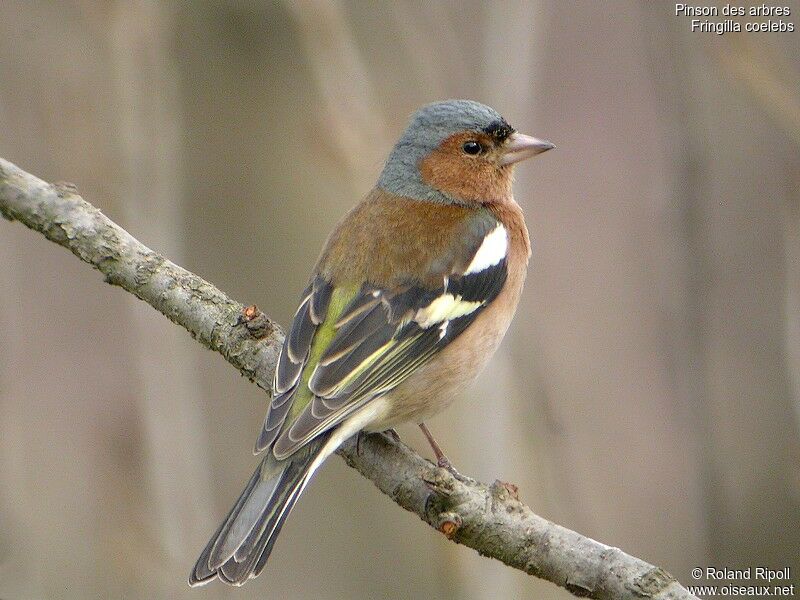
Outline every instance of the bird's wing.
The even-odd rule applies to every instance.
[[[366,283],[356,289],[336,288],[320,277],[316,278],[304,295],[279,359],[275,380],[275,393],[256,447],[257,452],[270,446],[277,458],[285,458],[317,436],[333,427],[361,406],[393,389],[461,334],[499,294],[507,278],[508,233],[501,223],[493,220],[468,245],[467,256],[436,263],[435,270],[443,270],[437,287],[417,281],[385,288]]]
[[[317,276],[304,291],[289,332],[284,341],[279,357],[273,381],[273,394],[261,433],[256,443],[255,451],[258,453],[273,444],[293,406],[297,405],[296,398],[302,391],[307,390],[307,381],[300,383],[304,369],[309,363],[316,364],[320,350],[332,339],[335,332],[331,322],[347,302],[345,289],[334,290],[333,286],[321,276]],[[312,357],[312,342],[316,342],[317,358]]]

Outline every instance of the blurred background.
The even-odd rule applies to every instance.
[[[534,247],[526,290],[514,325],[490,369],[461,401],[429,424],[459,469],[482,480],[516,482],[522,499],[541,515],[664,567],[688,585],[692,566],[792,568],[796,584],[800,568],[800,33],[696,33],[670,2],[506,2],[208,1],[204,2],[4,0],[0,9],[0,156],[47,180],[75,182],[83,196],[148,245],[286,325],[327,232],[375,181],[392,143],[419,104],[460,96],[491,104],[521,131],[554,140],[558,149],[519,167],[515,194],[526,213]],[[236,592],[217,583],[191,592],[185,582],[196,557],[252,472],[251,450],[268,399],[225,363],[147,306],[102,279],[68,253],[18,224],[0,223],[0,599],[9,600],[64,598],[323,598],[565,599],[568,593],[454,545],[385,498],[339,459],[330,460],[288,521],[265,574]],[[416,428],[406,427],[401,436],[427,456],[430,451]],[[798,26],[800,3],[791,0],[788,20]]]

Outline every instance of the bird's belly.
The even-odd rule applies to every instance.
[[[510,323],[519,295],[517,290],[505,290],[460,336],[400,385],[385,396],[389,401],[389,408],[383,419],[368,426],[368,431],[382,431],[406,422],[420,423],[441,411],[452,403],[458,392],[472,382],[485,366],[498,347]],[[512,309],[508,310],[508,302],[512,303]]]

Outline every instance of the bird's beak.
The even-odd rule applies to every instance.
[[[555,148],[555,145],[551,142],[515,132],[508,137],[502,149],[502,153],[499,161],[501,166],[511,165],[549,150]]]

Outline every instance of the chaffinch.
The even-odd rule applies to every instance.
[[[442,466],[450,465],[422,422],[448,405],[455,391],[474,378],[491,357],[508,327],[519,300],[531,249],[521,209],[511,195],[514,164],[552,148],[552,143],[517,133],[493,108],[468,100],[452,100],[428,105],[417,111],[390,155],[375,188],[345,216],[328,239],[300,302],[281,352],[274,378],[273,395],[255,450],[266,453],[230,513],[203,550],[189,578],[190,586],[200,585],[217,578],[237,586],[262,572],[282,525],[315,471],[344,441],[361,431],[383,431],[410,420],[421,425]]]

